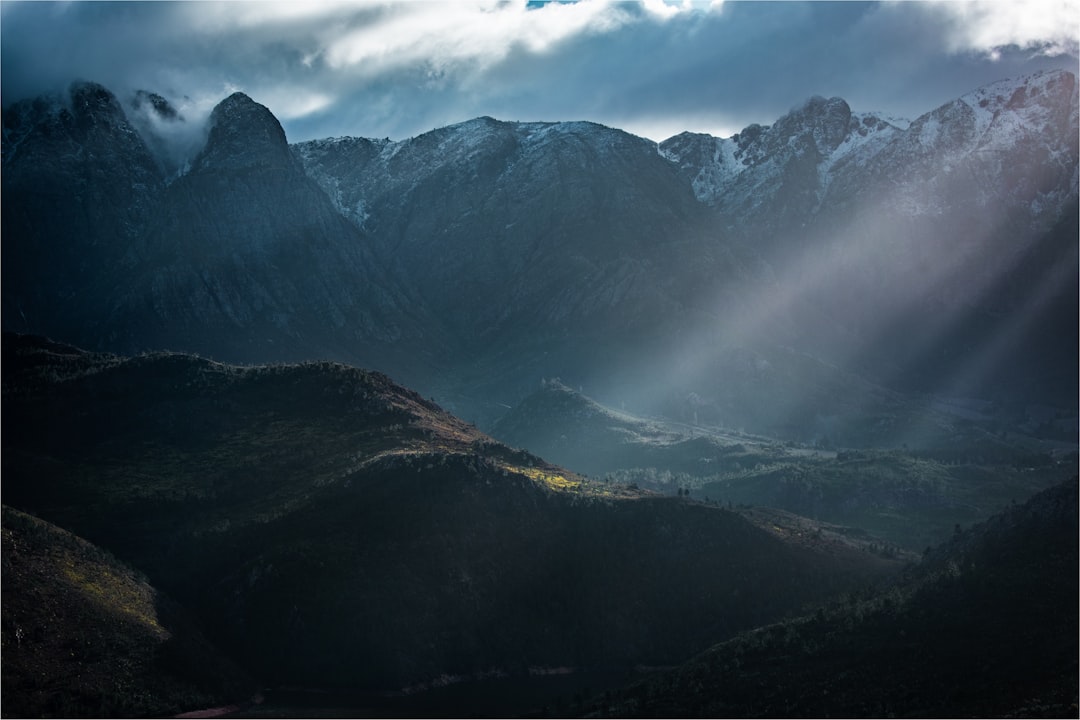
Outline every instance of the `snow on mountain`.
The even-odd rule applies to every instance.
[[[1055,176],[1054,182],[1041,182],[1027,175],[1013,182],[1016,203],[1030,203],[1035,215],[1052,216],[1077,189],[1076,145],[1060,144],[1060,138],[1075,138],[1077,125],[1076,78],[1065,71],[1051,71],[988,85],[923,115],[911,122],[871,113],[852,113],[841,99],[813,98],[767,128],[755,124],[727,140],[700,134],[684,133],[660,143],[660,154],[675,163],[689,177],[698,199],[727,213],[762,221],[759,213],[797,212],[811,218],[822,206],[845,202],[887,179],[898,210],[908,214],[940,214],[953,197],[944,188],[962,167],[987,183],[1010,169],[1045,175],[1048,163]],[[997,187],[982,186],[981,204],[999,202]],[[785,197],[776,204],[781,185],[785,186]],[[1034,160],[1022,162],[1024,153]]]
[[[850,162],[863,164],[907,122],[902,120],[887,119],[876,113],[852,113],[845,102],[838,98],[813,98],[770,126],[752,125],[730,138],[723,139],[703,134],[684,133],[664,141],[658,146],[662,155],[677,164],[691,176],[695,195],[703,202],[717,206],[733,193],[744,194],[762,189],[788,172],[790,163],[812,151],[817,169],[819,197],[828,184],[832,167]]]
[[[950,102],[916,119],[905,132],[899,133],[872,155],[872,163],[849,173],[839,188],[843,198],[890,195],[896,211],[910,216],[939,215],[966,206],[969,212],[998,216],[1006,212],[1026,215],[1032,225],[1044,227],[1053,222],[1077,191],[1078,155],[1077,146],[1078,126],[1076,77],[1069,72],[1055,71],[994,83]]]

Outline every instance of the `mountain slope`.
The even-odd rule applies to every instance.
[[[3,688],[5,717],[95,716],[110,717],[140,717],[169,715],[247,699],[257,686],[209,644],[187,614],[139,575],[99,548],[48,523],[3,506]]]
[[[717,639],[792,611],[815,598],[892,571],[897,565],[863,554],[789,543],[720,508],[593,482],[499,444],[380,375],[331,364],[237,368],[172,353],[131,358],[92,355],[39,339],[5,338],[3,413],[17,422],[3,433],[4,501],[78,532],[137,567],[197,615],[215,642],[230,649],[261,682],[385,690],[488,672],[523,673],[530,667],[615,667],[676,662]]]
[[[688,190],[647,141],[593,123],[510,123],[480,118],[396,143],[347,138],[294,145],[307,170],[354,221],[371,231],[383,255],[411,273],[425,297],[458,334],[478,333],[480,343],[511,337],[515,324],[539,325],[549,332],[561,331],[571,319],[594,329],[602,322],[644,323],[643,312],[667,314],[668,300],[639,262],[685,239],[687,224],[697,218],[697,208]],[[611,315],[612,300],[621,300],[622,315]]]
[[[683,717],[962,716],[1061,717],[1077,715],[1078,597],[1077,572],[1077,484],[1075,479],[1044,492],[966,532],[926,556],[907,578],[881,591],[835,603],[808,617],[762,628],[714,647],[672,673],[643,682],[592,707],[590,716]]]

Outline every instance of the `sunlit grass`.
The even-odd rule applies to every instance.
[[[60,568],[66,580],[76,587],[83,597],[111,612],[128,616],[150,630],[157,636],[164,639],[170,634],[159,622],[155,607],[153,590],[147,585],[121,575],[102,564],[93,564],[78,562],[70,555],[65,554]]]
[[[552,490],[561,491],[575,491],[580,489],[582,484],[580,480],[566,477],[565,475],[546,471],[538,468],[524,467],[510,467],[511,471],[529,478],[535,482],[542,483]]]

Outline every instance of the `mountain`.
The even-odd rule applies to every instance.
[[[87,326],[108,317],[108,294],[115,269],[120,267],[127,247],[140,237],[158,212],[163,183],[157,164],[112,93],[96,83],[73,83],[68,98],[45,97],[17,102],[4,110],[2,156],[3,160],[2,233],[6,239],[3,271],[3,323],[5,328],[37,327],[62,337],[81,338],[87,335]]]
[[[316,353],[332,358],[365,353],[372,364],[379,364],[371,347],[386,346],[415,330],[407,320],[420,307],[372,255],[368,239],[341,216],[293,158],[281,126],[268,109],[237,92],[220,103],[211,114],[207,142],[186,173],[166,187],[161,210],[142,242],[134,243],[127,253],[133,267],[118,293],[108,327],[120,348],[170,347],[195,348],[253,362],[268,353],[282,359]]]
[[[1077,566],[1077,483],[1075,479],[1040,493],[931,551],[907,576],[888,587],[831,604],[806,617],[760,628],[714,647],[674,671],[617,692],[576,713],[593,717],[691,717],[950,716],[1066,717],[1077,714],[1078,599]]]
[[[758,246],[781,280],[777,295],[794,285],[793,299],[782,299],[771,313],[798,328],[789,343],[892,388],[1013,400],[1075,395],[1076,274],[1063,269],[1077,266],[1078,106],[1075,75],[1059,70],[990,84],[908,122],[853,112],[841,98],[813,98],[769,127],[751,126],[729,140],[685,133],[660,143],[661,152],[678,164],[702,201],[714,207],[733,241]]]
[[[854,436],[914,397],[976,398],[1024,409],[1034,403],[1073,411],[1076,391],[1077,265],[1077,99],[1075,75],[1054,71],[986,86],[909,122],[852,110],[843,99],[812,97],[770,126],[750,126],[731,139],[685,134],[657,144],[590,122],[506,122],[484,117],[398,141],[346,137],[289,144],[270,111],[239,93],[216,108],[198,154],[181,163],[160,149],[181,122],[166,98],[145,92],[125,107],[100,86],[77,85],[69,102],[24,101],[4,110],[3,228],[15,249],[4,271],[4,328],[45,334],[92,348],[128,352],[167,347],[240,362],[334,359],[383,370],[486,427],[531,392],[541,378],[559,377],[605,401],[647,414],[665,413],[692,394],[731,423],[800,442],[822,433],[818,417],[842,416]],[[70,196],[78,211],[56,210]]]
[[[3,414],[21,421],[5,426],[2,453],[5,503],[77,533],[137,569],[196,616],[210,638],[263,684],[342,687],[382,692],[492,674],[527,675],[531,668],[621,668],[675,663],[741,630],[774,620],[834,592],[895,572],[900,563],[843,545],[786,539],[716,505],[660,496],[625,486],[590,480],[498,443],[382,375],[331,363],[246,367],[228,366],[188,355],[160,353],[130,358],[89,352],[37,338],[8,335],[3,342]]]
[[[826,99],[816,95],[781,118],[772,126],[751,125],[731,138],[723,139],[704,134],[682,133],[660,143],[660,153],[673,161],[692,181],[696,196],[702,201],[721,209],[724,215],[753,224],[757,235],[767,235],[794,222],[802,224],[822,207],[825,193],[831,184],[833,171],[849,164],[864,165],[891,140],[902,134],[907,121],[883,119],[871,113],[854,113],[843,98]]]
[[[753,124],[728,140],[687,132],[661,142],[660,148],[693,182],[696,196],[765,237],[797,221],[800,227],[866,204],[869,197],[875,210],[890,208],[894,216],[918,217],[960,212],[992,222],[998,212],[1022,214],[1033,225],[1047,230],[1068,207],[1078,189],[1076,78],[1066,71],[1050,71],[1018,79],[997,82],[960,97],[912,121],[854,112],[843,99],[813,97],[768,127]]]
[[[258,687],[205,639],[195,622],[176,603],[150,585],[144,577],[95,546],[51,524],[3,506],[3,589],[2,624],[4,714],[8,717],[135,717],[164,716],[246,700]]]
[[[278,120],[263,106],[237,92],[219,104],[209,118],[205,143],[180,176],[169,176],[165,160],[149,150],[169,140],[155,130],[163,122],[180,122],[164,97],[138,94],[130,123],[121,102],[99,84],[73,84],[68,108],[60,99],[18,103],[5,112],[4,179],[4,230],[13,251],[5,269],[5,327],[29,328],[99,347],[132,351],[163,347],[186,348],[247,361],[263,358],[362,357],[370,364],[387,364],[384,351],[403,337],[422,335],[437,349],[438,329],[424,322],[422,306],[372,254],[366,236],[342,217],[294,159]]]
[[[729,298],[750,271],[742,267],[750,261],[711,241],[705,229],[706,214],[674,167],[656,152],[655,144],[614,129],[587,122],[543,123],[502,122],[484,117],[398,142],[345,138],[298,143],[293,148],[309,173],[352,221],[372,234],[383,260],[409,276],[449,333],[462,340],[461,354],[446,359],[452,369],[434,390],[459,402],[460,395],[517,398],[539,378],[568,374],[600,378],[611,374],[613,357],[640,352],[641,339],[678,334],[701,316],[699,297],[717,284],[730,281]],[[470,405],[471,417],[484,411]]]

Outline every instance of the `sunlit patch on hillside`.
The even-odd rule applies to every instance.
[[[566,477],[565,475],[546,471],[538,468],[522,467],[514,467],[510,470],[527,477],[535,482],[542,483],[552,490],[563,491],[568,491],[579,490],[582,484],[580,480]]]
[[[135,620],[161,638],[166,639],[170,634],[159,622],[154,605],[153,591],[147,586],[136,583],[115,573],[103,566],[91,566],[76,562],[72,557],[66,556],[61,567],[64,577],[77,588],[86,599],[99,605],[111,612],[125,615]]]

